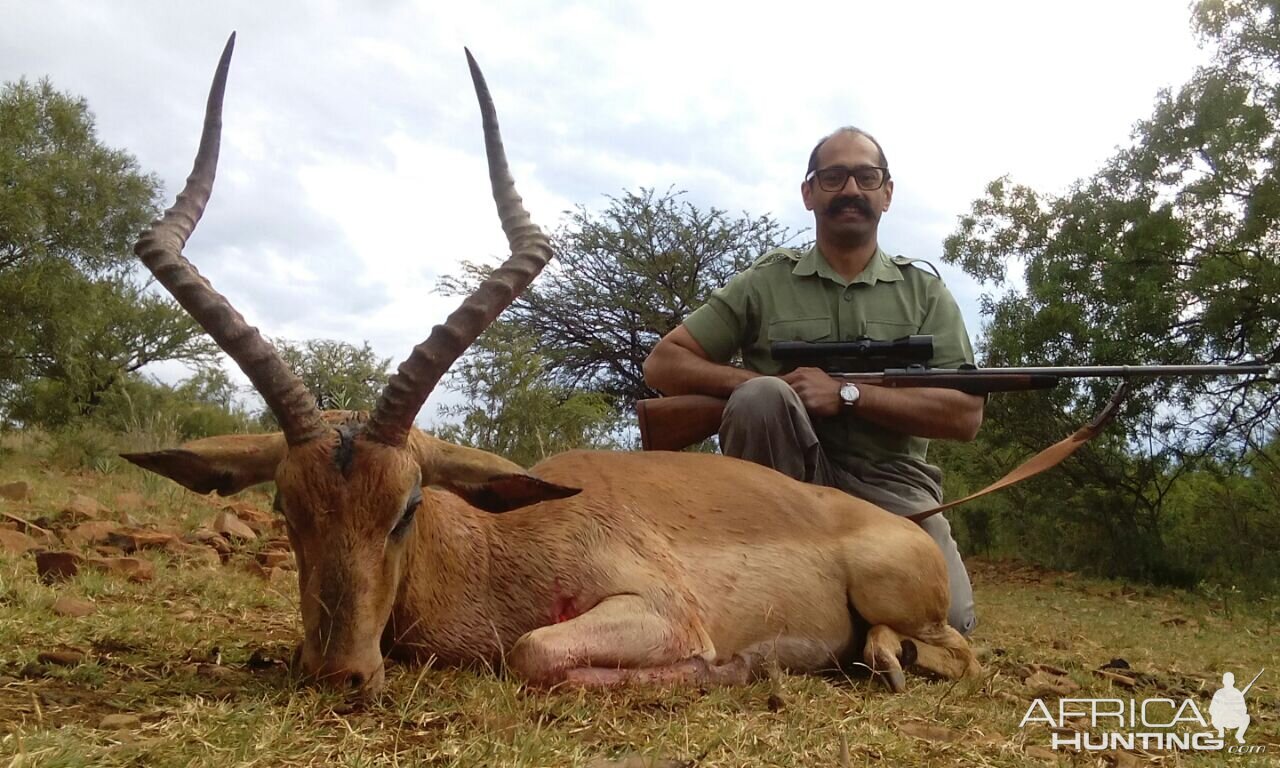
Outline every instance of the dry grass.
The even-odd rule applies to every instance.
[[[982,621],[974,642],[987,648],[986,678],[954,684],[913,677],[906,695],[892,696],[867,677],[783,677],[749,687],[706,691],[643,689],[614,692],[533,692],[489,672],[391,667],[382,701],[356,710],[335,697],[299,686],[285,665],[297,636],[296,585],[291,578],[269,582],[235,567],[191,566],[156,555],[157,577],[144,585],[88,572],[55,587],[38,582],[31,556],[0,556],[0,766],[289,766],[510,765],[514,766],[977,765],[981,766],[1158,764],[1263,766],[1280,762],[1279,603],[1236,605],[1181,592],[1147,589],[994,563],[973,564]],[[1042,727],[1018,728],[1033,693],[1021,679],[1033,662],[1062,668],[1083,689],[1075,696],[1192,696],[1204,710],[1224,670],[1246,679],[1265,666],[1269,669],[1251,692],[1249,744],[1268,746],[1266,755],[1045,755],[1049,733]],[[29,456],[53,456],[49,446],[29,436],[18,450],[0,451],[0,482],[27,480],[35,489],[33,500],[0,503],[0,510],[31,518],[56,512],[72,491],[93,496],[107,506],[122,492],[138,492],[147,502],[133,519],[191,528],[212,516],[217,504],[123,466],[71,471]],[[1136,690],[1116,689],[1092,671],[1118,656],[1142,674]],[[95,602],[98,611],[80,619],[57,616],[50,608],[64,594]],[[37,663],[38,653],[60,649],[83,650],[85,661],[65,667]],[[119,730],[102,727],[104,717],[121,713],[139,718]],[[249,498],[266,510],[265,494]]]

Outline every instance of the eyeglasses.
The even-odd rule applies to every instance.
[[[873,191],[881,188],[890,177],[888,168],[873,166],[858,166],[852,169],[844,166],[832,166],[813,171],[806,177],[806,181],[816,178],[821,188],[828,192],[838,192],[844,188],[849,178],[853,177],[857,187],[864,191]]]

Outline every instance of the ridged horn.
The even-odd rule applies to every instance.
[[[444,324],[435,326],[427,339],[416,347],[388,382],[369,421],[365,434],[385,444],[395,446],[403,445],[419,411],[433,389],[449,368],[506,307],[520,295],[547,264],[552,255],[550,241],[532,221],[516,191],[504,151],[493,101],[483,75],[468,49],[466,54],[480,107],[492,191],[511,252],[510,257],[497,269],[449,316]]]
[[[225,46],[210,90],[201,140],[192,171],[174,205],[139,236],[134,252],[157,279],[245,373],[279,422],[289,445],[297,445],[313,439],[326,430],[314,400],[300,379],[287,367],[274,348],[210,284],[182,254],[183,247],[196,226],[211,195],[219,152],[223,97],[235,38],[234,32]]]

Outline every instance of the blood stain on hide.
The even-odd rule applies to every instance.
[[[556,596],[553,603],[551,614],[554,623],[561,623],[575,618],[581,614],[576,604],[576,597],[572,595],[564,594],[557,585],[556,592]]]

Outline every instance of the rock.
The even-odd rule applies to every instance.
[[[1114,768],[1141,768],[1145,765],[1149,765],[1146,761],[1134,754],[1122,751],[1111,751],[1102,753],[1103,758]]]
[[[190,544],[177,539],[174,539],[164,546],[164,550],[175,557],[187,562],[212,566],[221,565],[222,559],[218,551],[211,547],[197,544]]]
[[[249,574],[265,580],[270,580],[270,571],[255,560],[241,560],[240,563],[242,570]]]
[[[132,553],[145,549],[164,549],[172,542],[178,541],[177,537],[171,534],[163,532],[135,529],[111,531],[108,535],[108,543],[119,548],[125,553]]]
[[[1058,762],[1060,758],[1064,755],[1047,748],[1036,746],[1028,746],[1024,748],[1025,755],[1043,760],[1054,762]]]
[[[1032,692],[1041,697],[1052,696],[1068,696],[1080,690],[1080,685],[1070,678],[1041,671],[1037,671],[1027,677],[1024,683]]]
[[[58,518],[65,523],[78,523],[98,519],[104,511],[101,505],[95,499],[79,494],[75,494],[62,509]]]
[[[1068,671],[1060,667],[1045,663],[1033,663],[1029,665],[1033,672],[1045,672],[1053,675],[1062,676],[1068,675]]]
[[[148,560],[126,557],[118,557],[116,558],[92,558],[87,562],[97,569],[106,573],[123,576],[134,582],[143,582],[152,580],[154,576],[154,565]]]
[[[1007,702],[1018,706],[1022,706],[1025,700],[1012,693],[1005,691],[998,691],[993,695],[997,698]]]
[[[189,543],[210,545],[215,541],[223,541],[222,536],[218,533],[207,527],[201,527],[193,530],[182,537],[183,541]]]
[[[898,724],[898,730],[905,735],[936,742],[946,743],[957,742],[963,737],[961,733],[942,726],[911,722],[906,722]]]
[[[118,527],[116,523],[108,521],[95,520],[83,523],[71,530],[66,532],[63,537],[68,544],[86,546],[91,544],[104,543],[108,541],[111,534],[117,531]]]
[[[213,526],[213,530],[227,538],[242,541],[255,541],[258,537],[254,530],[243,522],[232,512],[224,510],[216,517]]]
[[[259,564],[268,569],[277,568],[287,570],[293,570],[296,568],[294,557],[291,552],[267,551],[263,551],[256,554],[256,559]]]
[[[126,515],[141,512],[151,506],[140,493],[130,491],[120,493],[115,496],[113,500],[113,507],[117,515]]]
[[[105,730],[128,730],[138,728],[143,724],[138,716],[125,714],[114,714],[103,717],[98,727]]]
[[[292,548],[288,537],[276,537],[268,540],[262,545],[261,551],[268,552],[292,552]]]
[[[18,555],[40,547],[40,544],[26,534],[10,530],[0,529],[0,552]]]
[[[274,519],[272,515],[251,504],[240,502],[225,505],[222,510],[230,512],[243,522],[256,529],[260,528],[265,529],[269,528]]]
[[[96,606],[92,602],[81,600],[67,596],[62,596],[57,599],[52,607],[52,611],[59,615],[78,618],[90,615],[96,612]]]
[[[73,552],[61,551],[46,551],[36,553],[36,565],[38,574],[41,581],[48,584],[73,578],[85,562],[83,558]]]
[[[220,534],[208,528],[199,528],[183,537],[183,541],[187,543],[203,545],[216,551],[221,557],[223,561],[234,552],[233,548],[226,538]]]
[[[82,651],[70,649],[63,650],[42,652],[38,654],[37,659],[40,663],[61,666],[75,666],[81,663],[85,660],[85,655]]]
[[[197,674],[202,677],[225,680],[240,677],[239,673],[229,667],[217,664],[201,663],[197,665]]]
[[[32,494],[31,485],[25,481],[16,481],[0,485],[0,497],[12,501],[23,501],[28,500]]]

